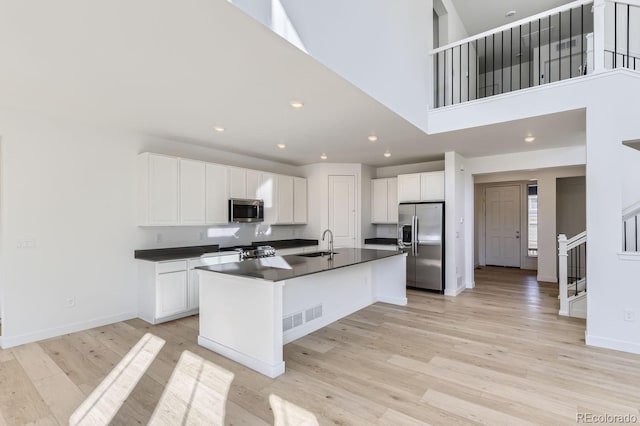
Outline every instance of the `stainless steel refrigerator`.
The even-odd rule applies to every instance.
[[[400,203],[399,208],[398,233],[398,246],[408,254],[406,263],[407,271],[407,286],[437,291],[444,293],[444,202],[426,202],[424,203]]]

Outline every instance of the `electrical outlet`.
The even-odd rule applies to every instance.
[[[67,308],[71,308],[75,306],[75,297],[70,297],[65,300],[65,305]]]
[[[156,243],[161,243],[163,240],[163,235],[161,233],[157,233],[156,236]]]
[[[635,312],[632,310],[628,309],[624,311],[624,320],[628,322],[635,322]]]

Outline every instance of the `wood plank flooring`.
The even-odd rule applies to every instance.
[[[198,317],[191,317],[156,326],[137,319],[0,351],[0,424],[66,424],[71,413],[147,331],[166,340],[166,344],[114,419],[116,425],[146,424],[183,351],[187,349],[235,373],[229,395],[227,423],[233,425],[271,425],[273,420],[267,399],[271,392],[313,412],[322,424],[356,425],[555,424],[575,424],[577,413],[640,415],[640,356],[584,346],[585,320],[558,317],[557,286],[539,282],[527,271],[496,268],[476,269],[476,288],[453,298],[410,290],[408,307],[376,304],[285,346],[286,374],[272,380],[196,345]]]

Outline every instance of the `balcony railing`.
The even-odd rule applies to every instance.
[[[605,45],[605,67],[611,69],[624,67],[635,70],[640,70],[640,2],[617,1],[615,2],[607,2],[605,14],[606,18],[605,25],[606,38]]]
[[[640,236],[639,232],[640,210],[640,202],[639,202],[623,210],[622,218],[623,226],[623,251],[628,252],[640,252]]]

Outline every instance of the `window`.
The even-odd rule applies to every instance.
[[[536,257],[538,253],[538,184],[531,184],[527,186],[527,213],[528,235],[528,251],[527,249],[528,256]]]

